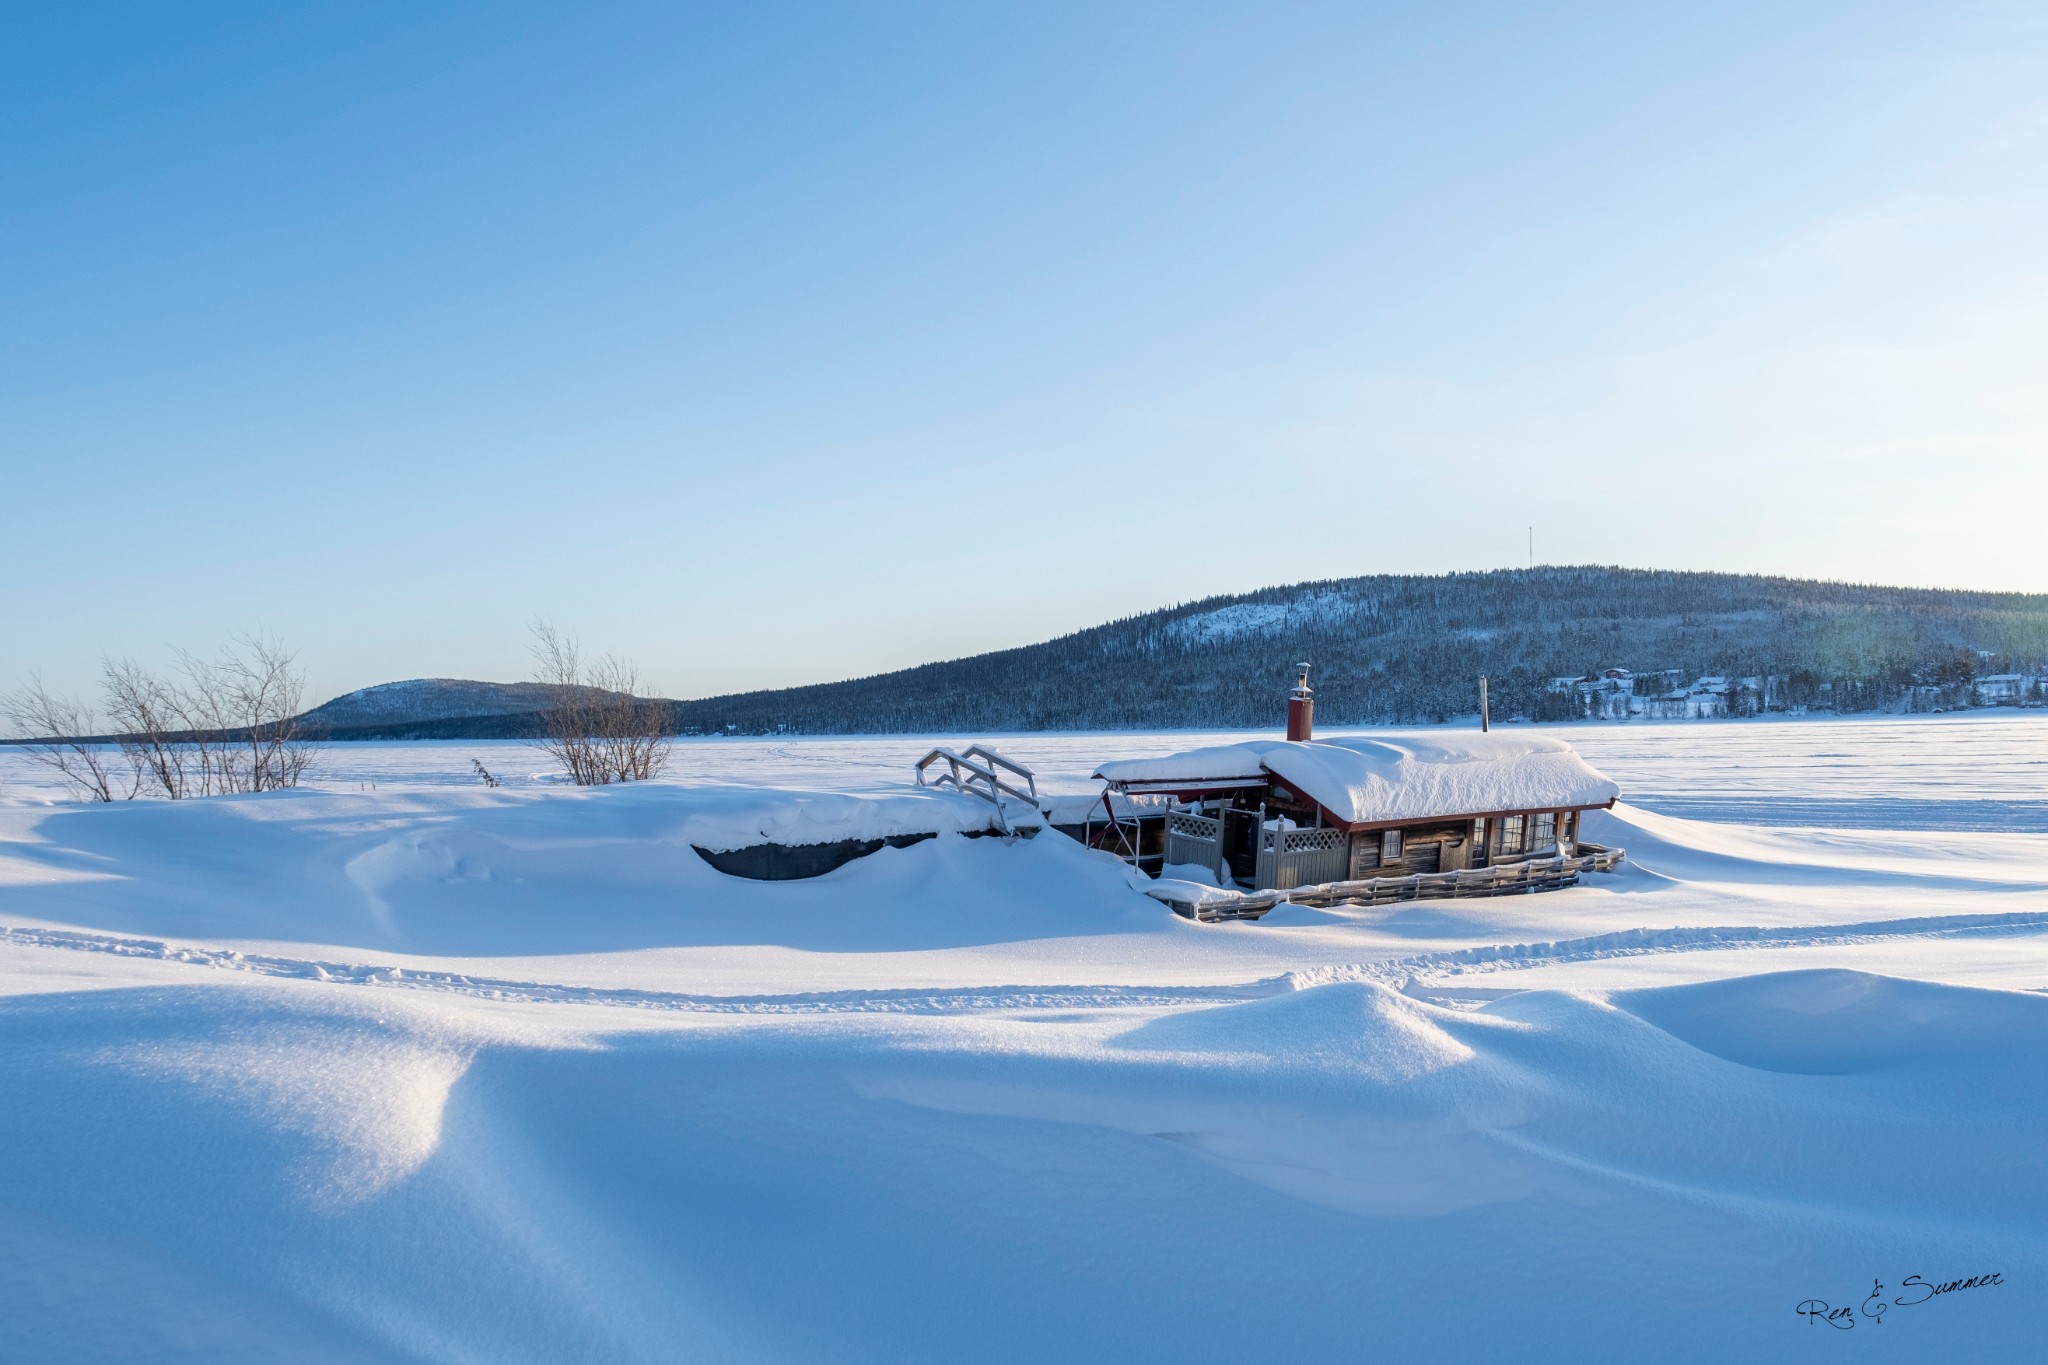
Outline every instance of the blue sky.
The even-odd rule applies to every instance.
[[[105,652],[154,659],[261,624],[297,643],[318,694],[409,676],[520,677],[535,616],[635,658],[671,696],[830,679],[1031,640],[1178,600],[1312,577],[1493,567],[1537,560],[1764,571],[1900,583],[2048,590],[2048,20],[2036,6],[1850,4],[1694,6],[457,6],[16,8],[0,57],[0,681],[29,672],[82,688]]]

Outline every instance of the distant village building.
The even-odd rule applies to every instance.
[[[1636,713],[1637,678],[1631,671],[1623,668],[1610,668],[1595,674],[1553,679],[1551,692],[1577,696],[1581,716],[1594,719],[1626,720]]]
[[[2038,697],[2037,679],[2017,672],[1980,677],[1975,682],[1974,687],[1976,703],[1985,706],[2018,706]]]
[[[1729,713],[1730,680],[1723,676],[1706,676],[1698,679],[1689,686],[1675,689],[1665,694],[1643,698],[1642,715],[1658,719],[1700,719],[1721,717]]]
[[[1618,667],[1583,676],[1553,678],[1550,692],[1575,697],[1579,717],[1598,720],[1624,721],[1636,717],[1655,719],[1703,719],[1756,714],[1776,707],[1779,678],[1771,675],[1739,678],[1717,675],[1703,676],[1686,685],[1679,670],[1634,673]]]
[[[1552,678],[1548,691],[1572,699],[1571,713],[1578,718],[1612,721],[1633,719],[1690,720],[1756,715],[1787,710],[1804,711],[1809,703],[1834,710],[1843,706],[1833,679],[1806,680],[1803,691],[1788,691],[1786,677],[1774,674],[1741,677],[1706,675],[1685,683],[1677,670],[1648,672],[1609,667],[1596,673]],[[1945,682],[1930,681],[1923,677],[1872,696],[1853,684],[1860,709],[1882,709],[1893,695],[1897,709],[1914,712],[1996,706],[2029,707],[2048,705],[2048,677],[2035,673],[2007,672]],[[1974,651],[1980,657],[1993,657],[1985,651]]]

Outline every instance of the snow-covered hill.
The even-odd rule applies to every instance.
[[[1968,675],[2048,668],[2048,596],[1910,589],[1741,575],[1581,566],[1438,575],[1383,575],[1303,583],[1166,607],[1037,644],[842,682],[696,700],[677,708],[682,726],[700,733],[861,733],[972,730],[1209,728],[1269,724],[1298,659],[1314,662],[1319,716],[1331,723],[1392,725],[1436,722],[1477,712],[1477,677],[1489,677],[1495,714],[1566,720],[1582,711],[1577,698],[1551,692],[1552,679],[1613,668],[1768,679],[1774,705],[1846,712],[1896,707],[1911,683],[1935,689],[1922,708],[1972,703]]]
[[[370,686],[335,698],[304,714],[305,723],[325,730],[347,730],[378,727],[399,727],[432,721],[529,715],[539,710],[545,701],[545,689],[537,683],[502,683],[440,678],[407,680]]]

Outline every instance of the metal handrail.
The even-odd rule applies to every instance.
[[[1033,771],[1019,763],[978,742],[963,751],[963,758],[982,758],[990,767],[1000,767],[1023,779],[1028,787],[1028,798],[1035,804],[1038,799]]]
[[[977,743],[961,753],[944,747],[933,749],[914,765],[916,785],[936,788],[949,786],[956,790],[979,797],[995,806],[999,822],[1006,833],[1012,832],[1003,801],[1005,796],[1030,803],[1034,810],[1039,809],[1034,776],[1031,770]],[[997,770],[998,766],[1025,779],[1028,790],[1006,781]],[[949,770],[927,781],[927,768],[943,761]]]

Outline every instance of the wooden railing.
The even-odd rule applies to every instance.
[[[1183,810],[1173,810],[1167,815],[1165,864],[1193,864],[1216,869],[1221,869],[1220,838],[1222,820]]]
[[[1334,884],[1326,880],[1349,870],[1349,837],[1337,828],[1265,828],[1259,831],[1255,883],[1286,891],[1306,885]]]
[[[1624,851],[1581,842],[1575,854],[1517,860],[1483,868],[1331,882],[1285,890],[1250,892],[1224,898],[1206,890],[1198,902],[1177,898],[1171,885],[1149,889],[1149,893],[1186,917],[1205,921],[1260,918],[1278,904],[1289,903],[1325,908],[1340,906],[1368,907],[1412,900],[1495,896],[1561,888],[1575,884],[1586,872],[1611,872],[1625,858]]]

